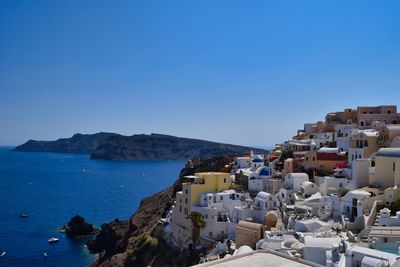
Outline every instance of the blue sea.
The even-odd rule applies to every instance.
[[[17,152],[10,151],[11,147],[0,147],[0,255],[4,250],[8,254],[0,259],[0,266],[87,266],[95,260],[95,256],[88,253],[84,239],[70,240],[57,230],[76,214],[83,216],[88,222],[99,226],[116,218],[125,219],[129,218],[138,207],[141,199],[167,187],[177,178],[185,162],[179,161],[158,161],[112,162],[90,160],[88,155],[70,154]],[[46,241],[51,237],[60,237],[60,242],[56,244],[50,244]],[[29,218],[21,219],[19,215],[25,212],[29,214]],[[48,254],[47,258],[42,257],[44,252]]]

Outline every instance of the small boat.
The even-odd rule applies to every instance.
[[[55,243],[59,242],[59,239],[54,237],[51,237],[48,241],[48,243]]]
[[[45,251],[45,253],[43,253],[43,257],[46,258],[48,257],[48,255]]]
[[[6,254],[6,252],[4,250],[0,255],[1,258],[5,256]]]
[[[19,217],[22,218],[28,218],[29,216],[29,214],[25,213],[21,213]]]

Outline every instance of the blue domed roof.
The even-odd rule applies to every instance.
[[[272,175],[272,169],[269,167],[265,167],[261,169],[259,173],[260,176],[268,176]]]
[[[263,162],[263,158],[259,155],[255,156],[252,160],[252,162],[256,163],[260,163]]]

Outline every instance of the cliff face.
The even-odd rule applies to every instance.
[[[227,155],[231,154],[240,155],[252,150],[258,153],[266,153],[265,150],[228,144],[219,143],[194,139],[184,138],[158,134],[153,134],[149,135],[115,136],[110,138],[101,143],[96,150],[91,155],[91,159],[116,160],[186,160],[196,158],[206,158],[216,156]]]
[[[117,136],[117,134],[113,133],[100,132],[95,134],[76,134],[69,138],[61,138],[55,141],[42,141],[30,140],[23,144],[15,148],[14,151],[37,152],[46,152],[69,153],[76,153],[89,154],[96,150],[96,149],[101,142],[113,136]]]
[[[125,136],[112,133],[98,133],[96,134],[76,134],[70,138],[62,138],[55,141],[40,141],[30,140],[24,144],[19,146],[14,149],[16,151],[39,152],[78,153],[91,154],[91,159],[112,160],[186,160],[194,158],[205,158],[223,155],[239,155],[247,153],[251,150],[257,153],[266,153],[266,151],[261,149],[240,146],[186,138],[177,137],[159,134]]]
[[[181,170],[180,177],[173,185],[149,197],[143,199],[138,210],[129,220],[121,221],[118,220],[102,225],[100,233],[96,237],[96,239],[88,242],[87,246],[92,253],[100,253],[100,257],[92,266],[155,266],[188,265],[196,263],[197,259],[191,259],[189,255],[183,255],[166,244],[161,235],[162,226],[158,221],[165,216],[173,204],[176,192],[181,190],[181,186],[184,179],[182,176],[191,175],[197,172],[214,171],[223,171],[228,172],[230,167],[225,167],[233,161],[234,156],[221,156],[203,160],[194,160],[191,167],[186,167]]]

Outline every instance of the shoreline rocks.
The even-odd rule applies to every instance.
[[[75,216],[71,218],[67,225],[64,225],[64,226],[60,228],[60,232],[65,232],[66,236],[70,238],[75,238],[84,237],[88,236],[95,235],[99,232],[93,225],[86,222],[84,218],[79,215],[75,215]]]

